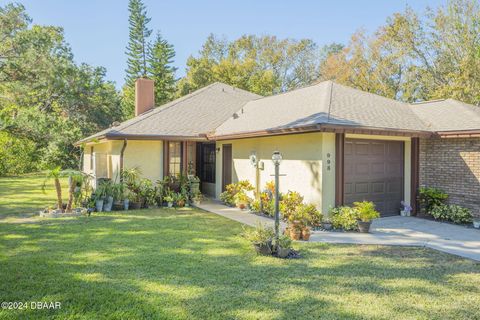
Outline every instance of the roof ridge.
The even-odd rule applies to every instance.
[[[410,103],[410,105],[414,105],[425,104],[438,102],[443,101],[450,100],[448,99],[440,98],[442,99],[436,99],[423,101],[419,101]]]
[[[329,85],[330,83],[329,94],[327,95],[328,107],[328,113],[327,122],[330,122],[331,110],[332,103],[333,89],[333,84],[334,82],[330,80]]]

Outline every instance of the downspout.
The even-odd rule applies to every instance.
[[[124,139],[124,141],[120,154],[120,182],[123,183],[123,178],[124,160],[124,152],[127,146],[127,139]]]

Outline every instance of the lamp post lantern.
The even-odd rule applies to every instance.
[[[279,211],[279,167],[282,160],[282,156],[280,152],[278,151],[274,151],[272,155],[272,160],[274,164],[275,168],[275,251],[278,251],[279,233],[279,226],[280,222]]]

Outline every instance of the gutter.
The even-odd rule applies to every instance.
[[[208,135],[208,140],[224,140],[248,138],[264,136],[269,136],[293,134],[316,132],[348,133],[362,134],[379,135],[404,136],[413,137],[431,137],[435,133],[428,131],[405,130],[360,126],[343,125],[333,124],[316,124],[314,125],[304,126],[292,128],[276,128],[265,130],[253,131],[222,135]]]
[[[448,131],[439,131],[435,134],[441,138],[465,138],[480,137],[480,131],[479,129],[476,129],[472,130],[468,130]]]

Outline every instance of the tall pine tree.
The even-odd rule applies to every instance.
[[[122,105],[124,117],[131,118],[134,114],[134,88],[135,80],[140,77],[148,77],[148,38],[150,37],[152,30],[147,27],[147,26],[151,19],[147,17],[146,7],[141,0],[130,0],[128,8],[129,10],[129,41],[126,50],[127,58],[127,65],[125,81],[122,96]]]
[[[173,60],[175,53],[173,46],[163,39],[159,31],[155,40],[149,51],[148,60],[149,66],[148,70],[150,78],[155,81],[155,99],[156,105],[161,105],[171,100],[176,92],[175,77],[176,68],[172,66]]]

